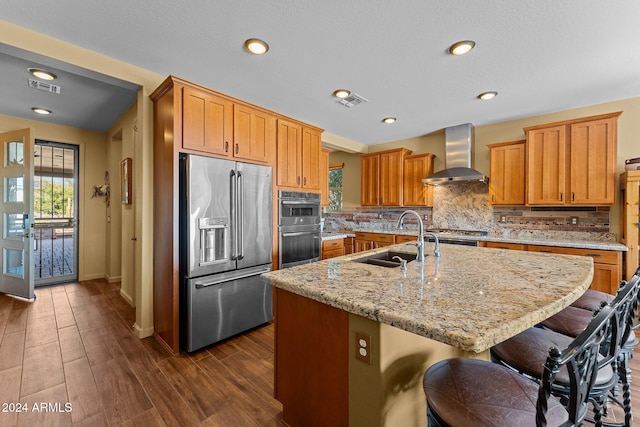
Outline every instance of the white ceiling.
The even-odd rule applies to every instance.
[[[179,0],[146,2],[125,0],[91,1],[2,0],[2,19],[164,75],[172,74],[312,124],[339,136],[369,145],[423,135],[460,123],[486,124],[640,96],[640,1],[634,0],[499,0],[481,1],[459,0],[277,0]],[[336,88],[347,88],[370,100],[366,103],[350,109],[336,103],[331,94]],[[258,37],[268,42],[272,49],[264,56],[249,55],[242,48],[245,38]],[[467,39],[476,41],[476,48],[467,56],[455,57],[445,52],[452,43]],[[493,101],[480,101],[475,96],[490,89],[500,93]],[[393,126],[380,123],[388,115],[399,119]],[[0,101],[0,114],[6,101],[4,95]],[[78,103],[87,97],[78,93]]]

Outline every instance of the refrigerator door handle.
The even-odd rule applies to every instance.
[[[240,260],[244,258],[243,238],[244,232],[244,176],[241,171],[237,171],[237,191],[236,200],[238,205],[237,224],[237,240],[236,244],[238,249],[237,255],[237,259]]]
[[[231,260],[238,260],[238,251],[237,244],[238,246],[237,233],[238,226],[237,209],[237,176],[235,170],[231,170],[230,173],[231,199],[231,241],[232,246],[231,253]]]
[[[199,289],[213,285],[240,279],[248,277],[255,276],[272,271],[270,267],[266,267],[258,270],[254,269],[245,273],[239,274],[235,274],[231,276],[218,278],[217,279],[209,280],[204,279],[195,281],[194,284],[196,289]]]

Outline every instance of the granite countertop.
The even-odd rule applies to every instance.
[[[341,239],[343,239],[347,237],[355,237],[355,233],[341,232],[323,232],[321,236],[322,241]]]
[[[432,256],[433,242],[426,245],[427,255],[424,266],[414,260],[408,263],[406,271],[354,262],[350,260],[389,250],[415,254],[415,247],[410,244],[400,244],[263,274],[276,287],[342,309],[346,311],[469,351],[482,352],[532,326],[561,310],[583,294],[590,284],[593,276],[593,259],[586,257],[452,245],[441,245],[441,258]]]
[[[477,236],[462,235],[453,233],[433,233],[440,238],[454,238],[462,240],[512,243],[519,244],[540,245],[575,248],[620,251],[626,252],[629,249],[624,245],[620,243],[609,241],[581,240],[573,240],[558,238],[516,238],[497,235]],[[355,236],[354,232],[363,232],[384,234],[405,235],[417,236],[417,230],[413,229],[406,230],[396,229],[357,229],[351,231],[342,233],[338,232],[322,233],[322,240],[327,240],[333,238],[343,238],[349,236]],[[429,232],[429,230],[424,231]]]

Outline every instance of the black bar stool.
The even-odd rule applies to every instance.
[[[586,416],[589,394],[597,376],[600,345],[607,337],[614,311],[609,307],[605,307],[597,315],[586,330],[560,351],[554,347],[549,350],[538,384],[510,369],[494,363],[472,359],[446,359],[435,364],[428,369],[424,377],[423,386],[427,401],[427,413],[428,425],[433,427],[452,426],[539,426],[552,425],[573,426],[580,425]],[[570,377],[569,401],[563,403],[551,395],[556,376],[561,372]]]
[[[619,405],[625,410],[625,422],[620,424],[629,426],[631,422],[630,389],[630,375],[625,358],[626,351],[632,352],[625,347],[630,340],[635,312],[638,305],[638,294],[640,290],[640,277],[634,276],[630,282],[623,285],[610,305],[603,303],[603,307],[613,309],[614,319],[608,332],[607,339],[601,348],[601,357],[599,361],[599,368],[595,383],[590,393],[589,400],[593,404],[595,425],[602,425],[603,410],[615,394],[619,380],[623,383],[624,402]],[[565,333],[539,328],[531,328],[491,348],[492,360],[510,368],[532,379],[539,378],[545,358],[545,351],[551,346],[556,346],[579,335],[593,322],[592,312],[574,307],[569,307],[553,317],[552,325],[564,328]],[[552,393],[562,398],[568,398],[570,388],[567,377],[560,372],[557,377]]]

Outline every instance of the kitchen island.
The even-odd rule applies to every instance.
[[[446,357],[472,357],[488,359],[488,349],[563,309],[580,296],[589,286],[593,273],[592,258],[450,245],[441,245],[441,258],[432,256],[432,244],[427,245],[425,265],[409,261],[406,271],[354,262],[358,258],[390,250],[415,254],[415,246],[402,244],[264,274],[274,287],[274,313],[276,321],[275,397],[283,403],[283,420],[292,427],[317,425],[384,426],[424,426],[426,407],[421,387],[422,375],[428,366]]]

